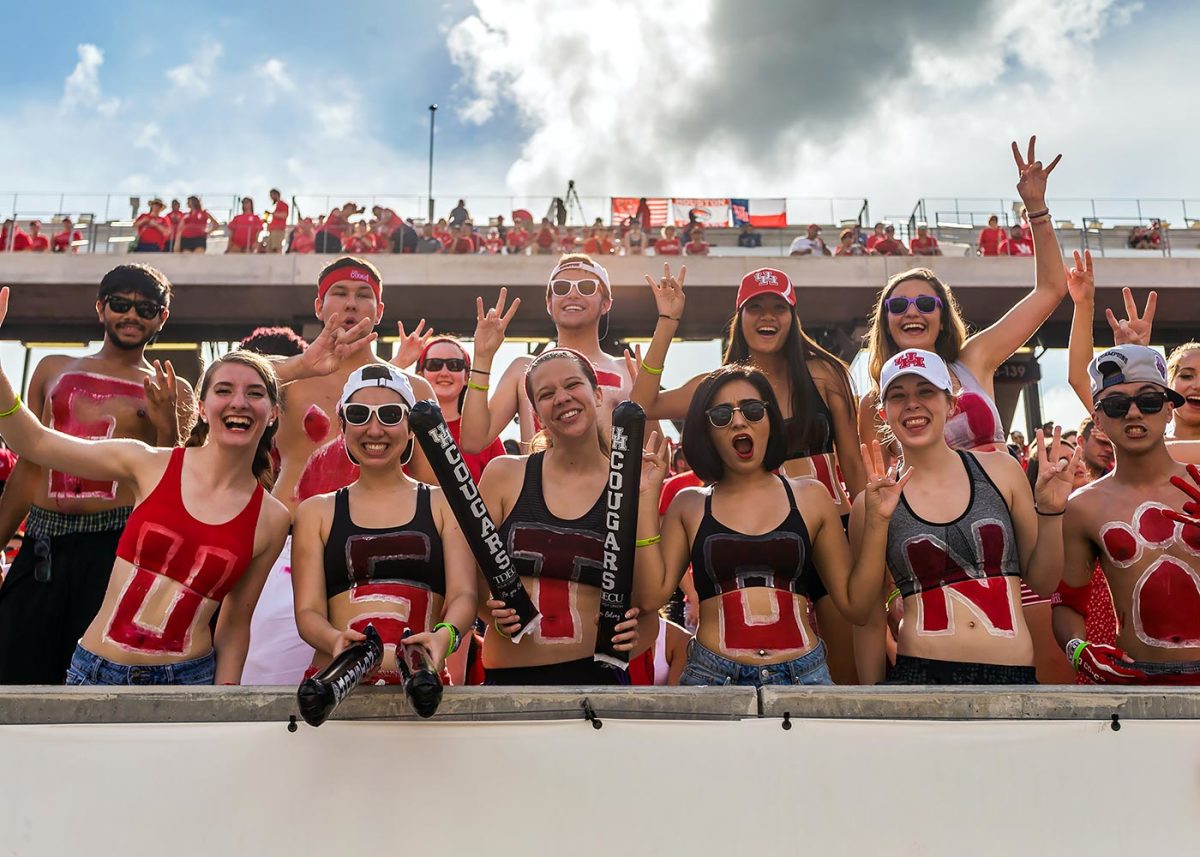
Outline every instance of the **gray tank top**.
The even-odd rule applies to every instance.
[[[915,514],[902,494],[902,501],[893,514],[888,531],[887,560],[897,586],[904,597],[959,582],[1006,576],[1021,576],[1015,534],[1010,513],[1004,498],[973,455],[958,451],[970,481],[970,498],[965,511],[955,520],[944,524],[926,521]]]

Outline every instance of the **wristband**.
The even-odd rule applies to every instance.
[[[4,418],[14,414],[22,407],[22,401],[20,395],[16,393],[14,404],[7,410],[0,413],[0,418]]]
[[[659,313],[658,316],[661,319],[667,319],[677,322],[681,319],[663,313]]]
[[[511,639],[511,635],[503,630],[498,623],[498,619],[493,619],[493,625],[496,631],[503,637],[507,639]]]
[[[445,628],[449,631],[451,639],[450,645],[448,650],[448,654],[452,654],[457,651],[459,644],[459,632],[451,623],[442,622],[435,625],[433,629],[435,633],[441,628]]]
[[[664,368],[656,368],[648,366],[643,359],[640,364],[642,370],[651,375],[660,376],[663,374]]]
[[[894,600],[902,594],[898,587],[891,591],[885,602],[885,611],[889,609]]]
[[[1031,221],[1035,218],[1047,216],[1051,213],[1047,207],[1043,209],[1035,212],[1026,212],[1026,218]]]
[[[490,375],[490,372],[473,368],[469,370],[469,372],[487,376]]]
[[[480,385],[481,384],[476,384],[472,381],[468,381],[466,386],[470,389],[486,392],[489,390],[490,386],[486,384]]]
[[[1091,643],[1076,638],[1069,640],[1065,647],[1065,651],[1070,659],[1072,667],[1078,671],[1079,666],[1079,661],[1083,651]]]
[[[662,538],[661,534],[657,534],[657,535],[643,539],[639,539],[635,540],[635,547],[643,547],[653,545],[661,542]]]
[[[1036,515],[1043,517],[1052,517],[1061,516],[1065,514],[1066,509],[1056,512],[1044,512],[1039,509],[1035,507]]]

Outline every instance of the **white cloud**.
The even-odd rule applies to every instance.
[[[885,15],[866,0],[846,0],[838,4],[784,0],[746,4],[733,0],[646,3],[600,0],[584,11],[552,0],[533,0],[516,7],[494,0],[476,0],[475,13],[451,28],[446,39],[450,55],[463,74],[460,115],[469,122],[484,123],[511,109],[529,132],[506,177],[512,192],[541,192],[577,178],[583,192],[871,197],[883,214],[905,214],[919,196],[937,192],[964,193],[999,190],[1011,196],[1015,177],[1006,142],[1036,131],[1045,143],[1077,159],[1098,148],[1111,157],[1113,143],[1096,126],[1110,123],[1118,107],[1097,84],[1110,69],[1098,66],[1093,47],[1104,35],[1128,22],[1140,6],[1126,0],[1003,0],[966,4],[944,0],[891,7]],[[1077,104],[1092,100],[1102,107],[1081,126]]]
[[[211,81],[216,69],[216,64],[223,52],[222,44],[214,41],[206,41],[194,56],[191,62],[169,69],[167,74],[176,90],[197,95],[207,95],[210,90]]]
[[[295,89],[295,84],[288,72],[283,61],[276,58],[270,58],[255,68],[256,76],[263,78],[268,82],[265,91],[268,101],[273,101],[277,94],[292,93]]]
[[[63,108],[83,107],[93,109],[105,116],[111,116],[119,109],[120,101],[116,98],[105,98],[102,94],[99,78],[99,72],[104,60],[103,50],[92,44],[84,43],[77,46],[78,62],[64,83],[64,90],[61,104]]]
[[[161,166],[173,166],[179,163],[179,159],[174,150],[165,137],[157,122],[148,122],[140,128],[133,140],[133,146],[138,149],[148,151],[156,158]]]

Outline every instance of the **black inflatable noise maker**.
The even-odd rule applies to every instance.
[[[622,402],[613,409],[610,448],[610,463],[605,502],[605,537],[601,578],[601,598],[595,660],[622,668],[628,668],[629,652],[615,650],[612,641],[616,628],[631,606],[634,571],[634,560],[642,454],[646,418],[643,408],[629,400]]]
[[[397,663],[404,680],[404,692],[413,710],[422,718],[431,718],[436,712],[442,699],[443,685],[440,676],[434,671],[433,666],[424,647],[419,645],[406,645],[402,642],[397,649]],[[412,633],[411,629],[406,629],[403,634],[403,638],[409,637]]]
[[[379,668],[383,660],[384,648],[381,638],[372,625],[368,625],[365,631],[366,640],[357,642],[347,647],[320,672],[302,682],[297,690],[297,700],[301,716],[310,725],[316,727],[325,722],[340,703],[369,675]]]
[[[521,626],[512,636],[513,642],[517,642],[540,621],[540,615],[524,587],[496,529],[495,525],[456,443],[445,422],[440,407],[431,401],[418,401],[410,411],[409,423],[444,492],[447,501],[474,556],[487,581],[492,597],[515,610]]]

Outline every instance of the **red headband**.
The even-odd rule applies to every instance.
[[[368,283],[373,289],[377,302],[381,302],[381,285],[376,275],[367,267],[360,265],[348,265],[329,272],[318,282],[318,300],[322,300],[328,291],[335,283],[346,280],[353,280]]]

